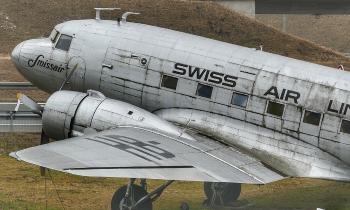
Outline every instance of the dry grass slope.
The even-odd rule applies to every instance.
[[[297,36],[303,37],[307,39],[328,47],[335,49],[341,52],[350,52],[350,35],[349,37],[350,29],[350,15],[324,15],[320,16],[308,15],[287,15],[287,33],[295,34]],[[275,27],[281,29],[283,24],[282,23],[282,15],[257,15],[256,18],[264,23]]]
[[[154,1],[150,0],[100,0],[100,6],[109,7],[116,5],[124,10],[121,11],[135,11],[143,13],[139,16],[130,18],[131,20],[144,23],[178,30],[249,47],[257,47],[260,43],[264,43],[264,49],[267,51],[299,59],[323,63],[346,63],[350,60],[335,52],[305,40],[285,34],[273,28],[235,13],[211,2],[163,0]],[[0,25],[2,24],[4,29],[0,34],[0,52],[8,52],[19,42],[26,39],[41,36],[47,34],[51,29],[56,24],[66,20],[90,18],[94,17],[94,11],[91,9],[96,6],[97,0],[86,0],[82,1],[74,0],[51,1],[43,0],[32,1],[22,0],[0,0],[1,4],[0,13]],[[116,18],[117,14],[108,14],[106,18]]]

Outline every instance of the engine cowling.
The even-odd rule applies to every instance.
[[[52,94],[49,99],[48,99],[44,108],[42,119],[43,131],[51,138],[58,140],[64,139],[69,137],[71,132],[73,123],[73,119],[78,108],[80,104],[89,94],[70,91],[60,91]]]
[[[161,130],[162,132],[166,132],[172,135],[181,136],[187,138],[192,138],[188,135],[183,133],[181,129],[151,113],[145,110],[130,104],[120,101],[107,98],[102,94],[96,91],[88,91],[88,93],[84,93],[71,91],[58,91],[51,95],[44,108],[42,121],[44,132],[51,138],[58,140],[69,138],[78,134],[83,135],[87,129],[92,129],[98,131],[106,130],[121,126],[138,126],[155,130]]]

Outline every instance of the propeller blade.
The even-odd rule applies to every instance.
[[[29,97],[23,94],[19,93],[17,95],[17,99],[30,109],[32,112],[41,116],[42,115],[43,107],[42,107]],[[16,109],[20,108],[19,107],[19,106],[17,103]]]
[[[14,112],[17,112],[19,109],[21,101],[18,99],[17,102]]]

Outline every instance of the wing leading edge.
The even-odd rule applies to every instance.
[[[11,153],[10,155],[16,159],[40,166],[77,175],[99,177],[126,177],[152,179],[179,180],[194,181],[225,182],[257,184],[263,184],[283,179],[284,177],[266,167],[259,161],[233,148],[204,137],[197,137],[195,141],[182,138],[169,136],[165,134],[137,127],[122,127],[116,129],[60,141],[34,147]]]

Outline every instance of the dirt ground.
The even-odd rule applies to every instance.
[[[286,27],[286,32],[312,41],[319,44],[333,49],[342,52],[350,52],[350,36],[347,35],[350,33],[350,28],[349,23],[350,15],[343,15],[345,14],[337,15],[290,15],[292,14],[284,16],[287,18]],[[262,15],[256,15],[256,19],[257,19],[265,24],[267,24],[279,29],[283,29],[283,15],[278,14],[276,15],[269,15],[266,14]]]
[[[15,67],[12,63],[8,54],[0,54],[0,81],[4,82],[5,81],[26,81],[18,72]]]

